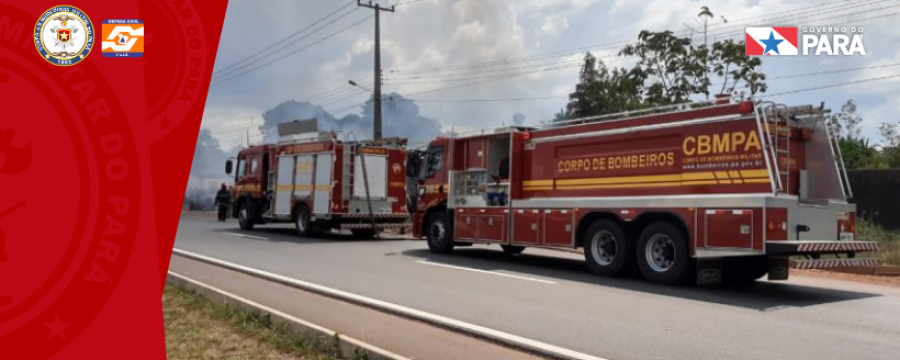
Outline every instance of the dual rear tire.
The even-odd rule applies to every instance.
[[[685,236],[678,228],[668,222],[655,222],[644,228],[636,242],[628,239],[622,228],[612,220],[604,219],[597,221],[587,229],[584,247],[585,259],[592,272],[607,276],[622,276],[634,273],[635,268],[639,269],[644,278],[652,282],[662,284],[671,284],[683,282],[691,279],[694,260],[690,258]]]

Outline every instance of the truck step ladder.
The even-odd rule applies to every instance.
[[[365,160],[365,156],[361,148],[362,144],[357,141],[354,141],[353,145],[349,145],[349,141],[347,146],[352,146],[357,149],[357,154],[359,155],[360,165],[362,170],[365,193],[369,215],[373,231],[378,235],[378,230],[372,205],[366,165]],[[352,134],[355,140],[355,133],[348,133],[347,136],[348,141]],[[351,182],[355,176],[351,174]]]

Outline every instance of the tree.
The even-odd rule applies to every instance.
[[[570,100],[564,112],[557,114],[556,119],[575,117],[583,117],[614,113],[635,109],[641,107],[640,93],[641,79],[634,74],[623,69],[616,68],[610,71],[606,65],[591,54],[587,52],[580,72],[579,81],[574,92],[569,95]]]
[[[692,95],[699,94],[709,95],[709,88],[710,82],[706,74],[706,60],[710,53],[704,45],[697,49],[692,45],[690,39],[675,36],[671,31],[655,32],[644,30],[639,33],[637,44],[626,45],[618,54],[624,56],[638,56],[638,62],[629,74],[643,81],[643,88],[644,103],[652,106],[665,105],[689,102]]]
[[[847,169],[869,169],[878,167],[878,154],[877,150],[869,145],[869,141],[866,139],[850,137],[841,137],[838,141],[840,147],[842,158]]]
[[[748,88],[750,96],[766,91],[768,87],[765,83],[766,75],[756,70],[762,64],[761,57],[752,57],[745,54],[745,42],[736,42],[730,40],[720,41],[713,44],[708,62],[713,74],[721,78],[722,85],[719,89],[720,94],[733,94],[738,85],[743,84],[743,88]]]
[[[900,169],[900,123],[884,123],[879,126],[879,131],[884,140],[884,144],[882,148],[882,157],[888,168]]]
[[[830,115],[827,120],[835,131],[835,136],[839,136],[842,138],[858,138],[861,132],[860,125],[862,121],[862,117],[857,112],[857,107],[853,99],[848,99],[846,103],[841,107],[841,112]]]

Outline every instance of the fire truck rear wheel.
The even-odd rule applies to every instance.
[[[306,237],[312,235],[312,225],[310,219],[310,214],[308,209],[305,205],[300,205],[297,209],[295,215],[295,227],[298,235]]]
[[[431,215],[426,229],[426,233],[427,243],[430,251],[437,253],[448,253],[452,251],[454,246],[452,235],[452,230],[447,215],[443,212],[437,212]]]
[[[624,275],[633,265],[632,247],[620,226],[613,221],[606,219],[595,221],[588,229],[584,245],[585,260],[592,272],[601,275],[611,276]]]
[[[638,241],[637,252],[638,265],[644,277],[651,282],[663,284],[671,284],[685,282],[690,280],[692,259],[690,257],[685,237],[678,228],[668,222],[657,222],[651,224],[643,230]]]
[[[254,224],[250,214],[251,214],[251,209],[247,202],[243,202],[240,207],[238,213],[238,219],[239,225],[242,230],[251,230],[254,228]]]

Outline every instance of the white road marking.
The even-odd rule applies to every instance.
[[[328,335],[332,335],[338,332],[301,319],[234,294],[205,283],[191,279],[184,275],[172,271],[168,271],[168,275],[177,277],[184,281],[191,283],[197,286],[249,305],[255,308],[263,311],[302,325]],[[340,339],[368,351],[379,354],[388,358],[399,360],[412,360],[408,358],[383,349],[376,346],[345,335],[341,334]]]
[[[412,308],[320,285],[313,283],[276,274],[221,260],[179,249],[173,247],[173,253],[262,278],[295,287],[323,294],[358,304],[409,317],[430,323],[501,342],[539,353],[552,354],[557,357],[581,360],[607,360],[602,358],[583,353],[512,334]]]
[[[553,281],[534,278],[523,276],[509,274],[485,270],[464,267],[445,264],[421,260],[415,261],[421,264],[434,266],[467,271],[492,275],[536,282],[550,284],[557,284],[557,282]]]
[[[261,237],[254,236],[237,233],[227,232],[223,232],[224,234],[229,235],[246,238],[258,239],[263,240],[269,240],[269,238]]]

